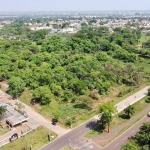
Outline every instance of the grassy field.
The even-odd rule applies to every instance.
[[[0,127],[0,135],[2,135],[9,131],[8,127],[5,126],[4,128]]]
[[[124,112],[122,112],[120,113],[114,117],[113,121],[111,122],[110,131],[112,131],[116,129],[120,126],[127,121],[129,120],[127,119],[123,119],[123,117],[121,118],[120,116],[124,114]],[[101,136],[107,134],[107,132],[103,131],[102,130],[100,127],[98,127],[90,131],[86,134],[85,133],[85,137],[90,139],[93,138],[94,138],[101,135]],[[132,115],[134,116],[140,112],[141,111],[148,106],[149,106],[149,104],[145,102],[145,100],[147,97],[144,98],[134,104],[133,105],[134,109],[135,107],[135,113]]]
[[[31,103],[30,102],[32,98],[32,94],[30,90],[26,89],[25,89],[21,96],[19,98],[22,102],[26,104],[31,106]]]
[[[76,119],[73,123],[72,121],[72,127],[75,127],[88,120],[93,117],[93,116],[97,114],[97,107],[101,104],[99,103],[103,103],[106,97],[111,97],[111,94],[113,93],[108,94],[110,95],[104,96],[99,100],[94,100],[93,103],[97,103],[97,105],[94,109],[89,111],[88,109],[75,108],[74,105],[74,104],[60,104],[53,100],[51,102],[49,105],[42,106],[38,105],[31,105],[30,100],[31,102],[32,96],[32,92],[27,89],[25,89],[25,90],[19,99],[23,102],[29,105],[30,106],[34,107],[38,112],[50,119],[54,117],[55,113],[56,114],[59,116],[59,119],[58,119],[61,124],[66,125],[67,121],[67,118],[68,120],[70,116],[73,117],[77,118]],[[114,105],[119,102],[126,98],[135,93],[146,86],[147,85],[142,85],[141,87],[137,88],[132,88],[130,93],[123,95],[125,96],[119,97],[115,97],[117,96],[112,97],[113,100],[111,100]],[[130,88],[132,87],[128,87],[124,86],[126,87],[122,87],[126,89]],[[118,89],[121,89],[121,86],[120,88]],[[70,125],[69,127],[71,127]]]
[[[141,43],[146,42],[149,40],[150,40],[150,36],[145,36],[145,34],[142,34],[141,38],[139,42],[139,44],[143,44]]]
[[[19,139],[8,144],[0,148],[0,150],[29,150],[30,148],[31,146],[32,148],[32,150],[37,150],[41,147],[48,143],[49,142],[48,138],[48,134],[50,134],[52,136],[53,134],[56,139],[56,134],[43,127],[39,127],[39,128],[36,129],[38,130],[35,130],[29,133],[23,137],[19,138]]]

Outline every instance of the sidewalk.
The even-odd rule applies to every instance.
[[[118,111],[118,113],[124,110],[124,108],[129,107],[127,106],[131,105],[135,103],[146,96],[148,94],[148,90],[150,87],[150,86],[149,86],[145,87],[145,88],[130,96],[124,100],[115,105],[115,106]]]
[[[115,105],[117,112],[118,113],[122,111],[130,105],[131,105],[137,102],[143,98],[148,94],[148,90],[150,87],[150,86],[148,86],[146,87],[134,94],[130,96],[122,101]],[[98,120],[99,119],[99,115],[94,116],[93,118]]]

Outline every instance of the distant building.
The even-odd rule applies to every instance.
[[[33,27],[28,27],[33,31],[43,30],[52,29],[52,27],[44,26],[40,27],[32,26]]]

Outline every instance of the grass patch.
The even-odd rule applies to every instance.
[[[93,100],[92,102],[96,107],[90,110],[86,109],[79,108],[73,106],[77,103],[61,103],[61,104],[54,100],[53,99],[49,105],[39,106],[41,105],[32,105],[30,102],[33,97],[32,96],[32,91],[25,89],[25,90],[19,98],[22,102],[34,108],[41,114],[50,119],[55,118],[56,115],[58,118],[58,122],[65,126],[70,122],[70,118],[74,118],[76,119],[72,121],[72,127],[74,128],[88,120],[97,114],[97,107],[101,104],[99,103],[103,103],[104,96],[102,99],[98,100]],[[125,86],[121,87],[128,90],[130,88],[131,88],[131,92],[121,97],[116,97],[114,96],[113,100],[111,100],[114,105],[119,102],[123,100],[131,95],[135,93],[144,87],[145,86],[144,83],[141,87],[137,88],[133,88]],[[67,126],[69,127],[71,127],[71,125]]]
[[[121,97],[117,97],[113,100],[112,101],[113,105],[114,105],[122,101],[132,95],[136,93],[148,85],[143,85],[137,88],[132,88],[130,93],[128,93]]]
[[[74,109],[73,104],[67,104],[69,105],[64,104],[60,105],[54,101],[53,101],[48,105],[43,106],[39,109],[39,113],[40,113],[45,116],[50,117],[52,117],[52,119],[55,115],[56,113],[59,117],[58,118],[59,122],[63,124],[64,125],[66,125],[67,121],[71,117],[75,117],[75,119],[72,123],[72,127],[75,127],[79,125],[89,119],[95,115],[96,115],[96,112],[93,112],[86,109],[75,108]]]
[[[44,127],[38,127],[37,129],[20,138],[19,139],[8,144],[0,148],[0,150],[24,150],[28,149],[27,150],[31,147],[32,147],[32,150],[36,150],[48,143],[49,143],[48,139],[48,135],[49,133],[52,137],[53,134],[56,139],[56,134],[54,132],[50,131]]]
[[[73,149],[69,146],[66,146],[60,149],[61,150],[71,150]]]
[[[150,36],[146,36],[145,34],[142,34],[140,39],[139,42],[141,44],[148,41],[149,39],[150,41]]]
[[[0,127],[0,135],[2,135],[8,132],[9,130],[7,126],[3,127],[5,128]]]
[[[31,106],[31,103],[30,102],[32,98],[32,94],[31,91],[26,88],[22,94],[19,98],[22,102],[26,104]]]
[[[124,123],[130,120],[128,119],[124,119],[120,117],[123,113],[124,115],[124,111],[121,112],[115,116],[111,124],[110,131],[112,131],[116,129]],[[103,131],[101,127],[97,126],[99,127],[97,127],[94,129],[90,131],[86,134],[83,136],[90,139],[92,138],[95,138],[101,135],[102,136],[107,134],[107,132]],[[132,120],[132,117],[136,115],[141,111],[148,106],[149,106],[148,103],[144,102],[146,101],[144,100],[148,98],[146,97],[144,98],[132,105],[135,109],[135,112],[131,118]]]

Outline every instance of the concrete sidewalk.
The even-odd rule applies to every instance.
[[[146,96],[147,96],[148,92],[148,90],[150,87],[150,86],[148,86],[146,87],[134,94],[130,96],[122,101],[115,105],[117,112],[118,113],[122,111],[130,105],[131,105],[137,102]],[[99,115],[94,116],[93,118],[98,120],[99,119]]]
[[[145,87],[145,88],[130,96],[124,100],[115,105],[116,109],[117,109],[118,113],[122,111],[130,105],[134,104],[135,103],[146,96],[148,94],[148,90],[150,87],[150,86],[149,86]]]

